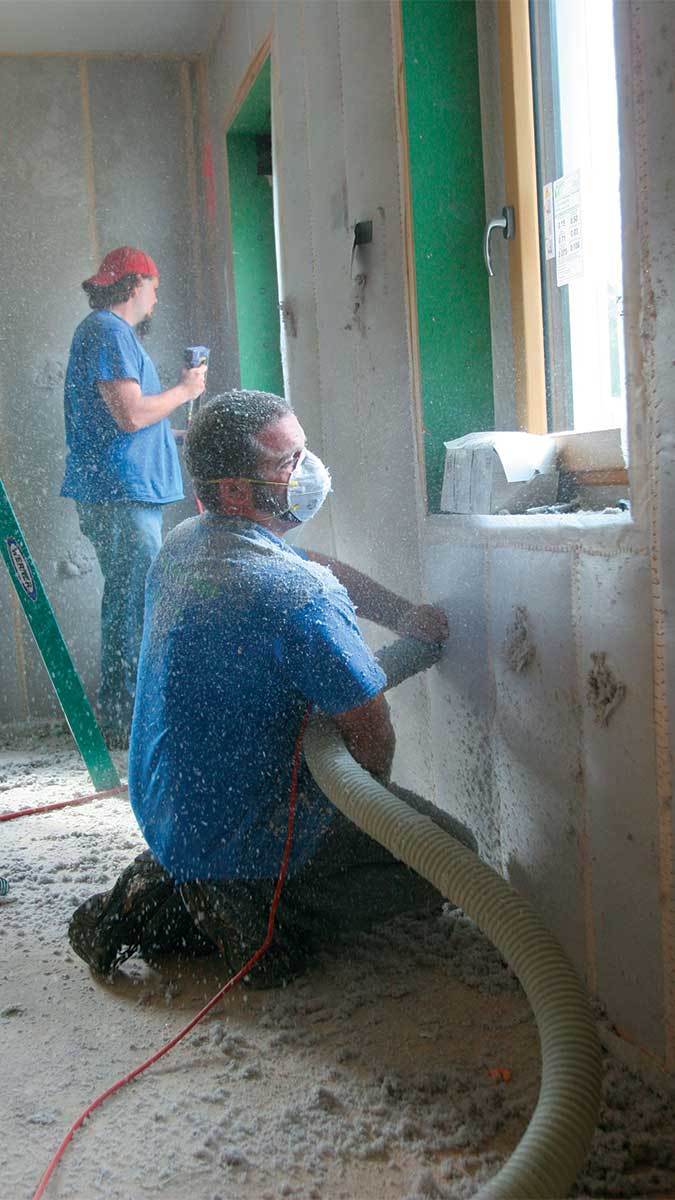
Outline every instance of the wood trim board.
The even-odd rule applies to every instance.
[[[517,428],[533,433],[547,433],[546,395],[535,146],[529,14],[528,0],[503,0],[498,5],[498,34],[501,82],[506,203],[515,207],[515,239],[510,244],[510,287],[511,291],[516,415]]]
[[[225,132],[233,122],[238,113],[267,57],[271,54],[272,34],[270,30],[250,61],[248,66],[238,86],[231,104],[225,113],[222,124]]]
[[[406,83],[405,75],[401,0],[390,0],[390,15],[394,64],[396,122],[399,159],[404,270],[404,284],[412,400],[420,484],[425,509],[428,505],[425,463],[418,319],[418,307],[413,228]]]

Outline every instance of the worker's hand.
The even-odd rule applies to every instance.
[[[449,627],[445,612],[441,608],[424,604],[415,606],[411,605],[409,610],[399,623],[397,631],[401,636],[411,636],[430,643],[438,643],[445,642],[449,635]]]
[[[204,392],[206,387],[206,376],[207,368],[204,364],[198,367],[190,368],[184,366],[181,373],[180,383],[187,391],[186,400],[195,400],[201,396]]]

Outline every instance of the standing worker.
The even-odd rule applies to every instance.
[[[105,256],[96,274],[82,282],[93,312],[81,322],[74,333],[66,377],[64,398],[67,452],[65,476],[60,495],[75,499],[81,530],[94,546],[104,580],[101,614],[101,671],[99,713],[105,736],[112,746],[126,746],[129,737],[142,632],[146,573],[161,546],[163,506],[184,498],[177,450],[168,417],[180,405],[192,401],[204,392],[206,367],[183,368],[177,385],[163,392],[156,369],[139,339],[147,333],[157,298],[159,271],[149,254],[125,245]]]

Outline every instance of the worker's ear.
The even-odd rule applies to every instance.
[[[241,515],[252,508],[252,489],[249,481],[233,477],[228,477],[218,481],[219,507],[221,511],[229,515]]]

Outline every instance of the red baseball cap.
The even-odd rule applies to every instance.
[[[141,250],[128,246],[124,246],[115,249],[105,256],[96,274],[85,280],[83,284],[90,284],[96,286],[107,287],[130,274],[136,274],[153,277],[159,277],[159,271],[152,258]]]

